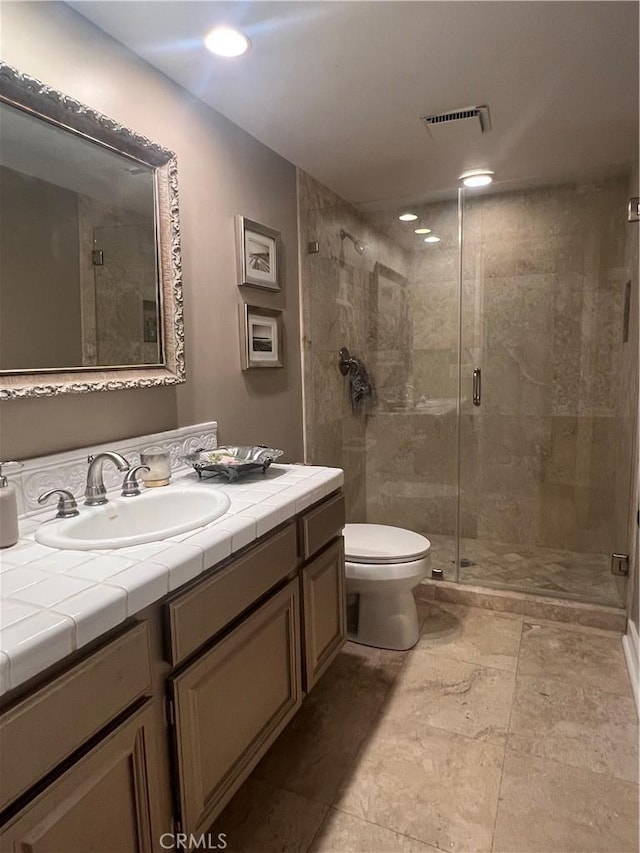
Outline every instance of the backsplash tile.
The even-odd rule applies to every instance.
[[[84,494],[87,475],[87,456],[113,449],[125,456],[133,464],[139,464],[140,451],[149,446],[158,446],[169,451],[172,475],[190,468],[179,458],[184,454],[192,452],[200,448],[213,449],[217,446],[217,421],[212,421],[164,432],[87,447],[62,453],[22,460],[23,468],[18,473],[8,475],[17,491],[19,514],[26,517],[42,512],[43,507],[37,503],[38,496],[48,489],[63,488],[70,490],[77,498]],[[116,488],[121,481],[123,475],[112,466],[107,465],[104,469],[104,481],[107,489]],[[20,533],[24,533],[22,521]],[[56,508],[53,502],[51,508]]]

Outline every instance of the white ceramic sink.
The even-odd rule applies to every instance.
[[[106,505],[92,508],[80,506],[80,515],[74,518],[43,523],[35,532],[35,538],[41,544],[56,548],[73,550],[114,549],[161,540],[205,525],[217,519],[227,511],[230,501],[226,494],[213,489],[199,487],[178,489],[168,488],[160,490],[150,490],[136,497],[110,499]]]

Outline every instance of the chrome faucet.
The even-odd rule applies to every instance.
[[[85,505],[90,506],[97,506],[107,503],[106,490],[103,479],[103,465],[105,461],[110,461],[114,463],[122,473],[130,470],[130,463],[120,454],[114,451],[106,451],[93,456],[88,457],[89,464],[85,494]]]

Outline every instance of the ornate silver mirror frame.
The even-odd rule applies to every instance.
[[[174,385],[185,381],[182,274],[178,196],[177,159],[175,154],[96,111],[0,61],[0,100],[132,157],[152,167],[155,175],[161,316],[163,347],[162,365],[118,368],[85,368],[60,372],[20,372],[0,375],[0,400],[89,392]]]

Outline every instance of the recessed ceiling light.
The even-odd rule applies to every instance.
[[[469,170],[458,177],[467,188],[479,187],[489,185],[493,180],[494,172],[486,169]]]
[[[414,233],[419,234],[429,234],[432,230],[428,228],[417,228]]]
[[[211,52],[219,56],[226,57],[236,57],[245,53],[250,46],[250,41],[244,34],[237,30],[227,27],[217,27],[208,34],[205,39],[205,45]]]
[[[416,214],[407,212],[400,215],[398,216],[399,220],[407,222],[412,221],[418,220],[418,216]]]
[[[425,243],[435,243],[440,242],[440,238],[433,234],[423,239]]]

